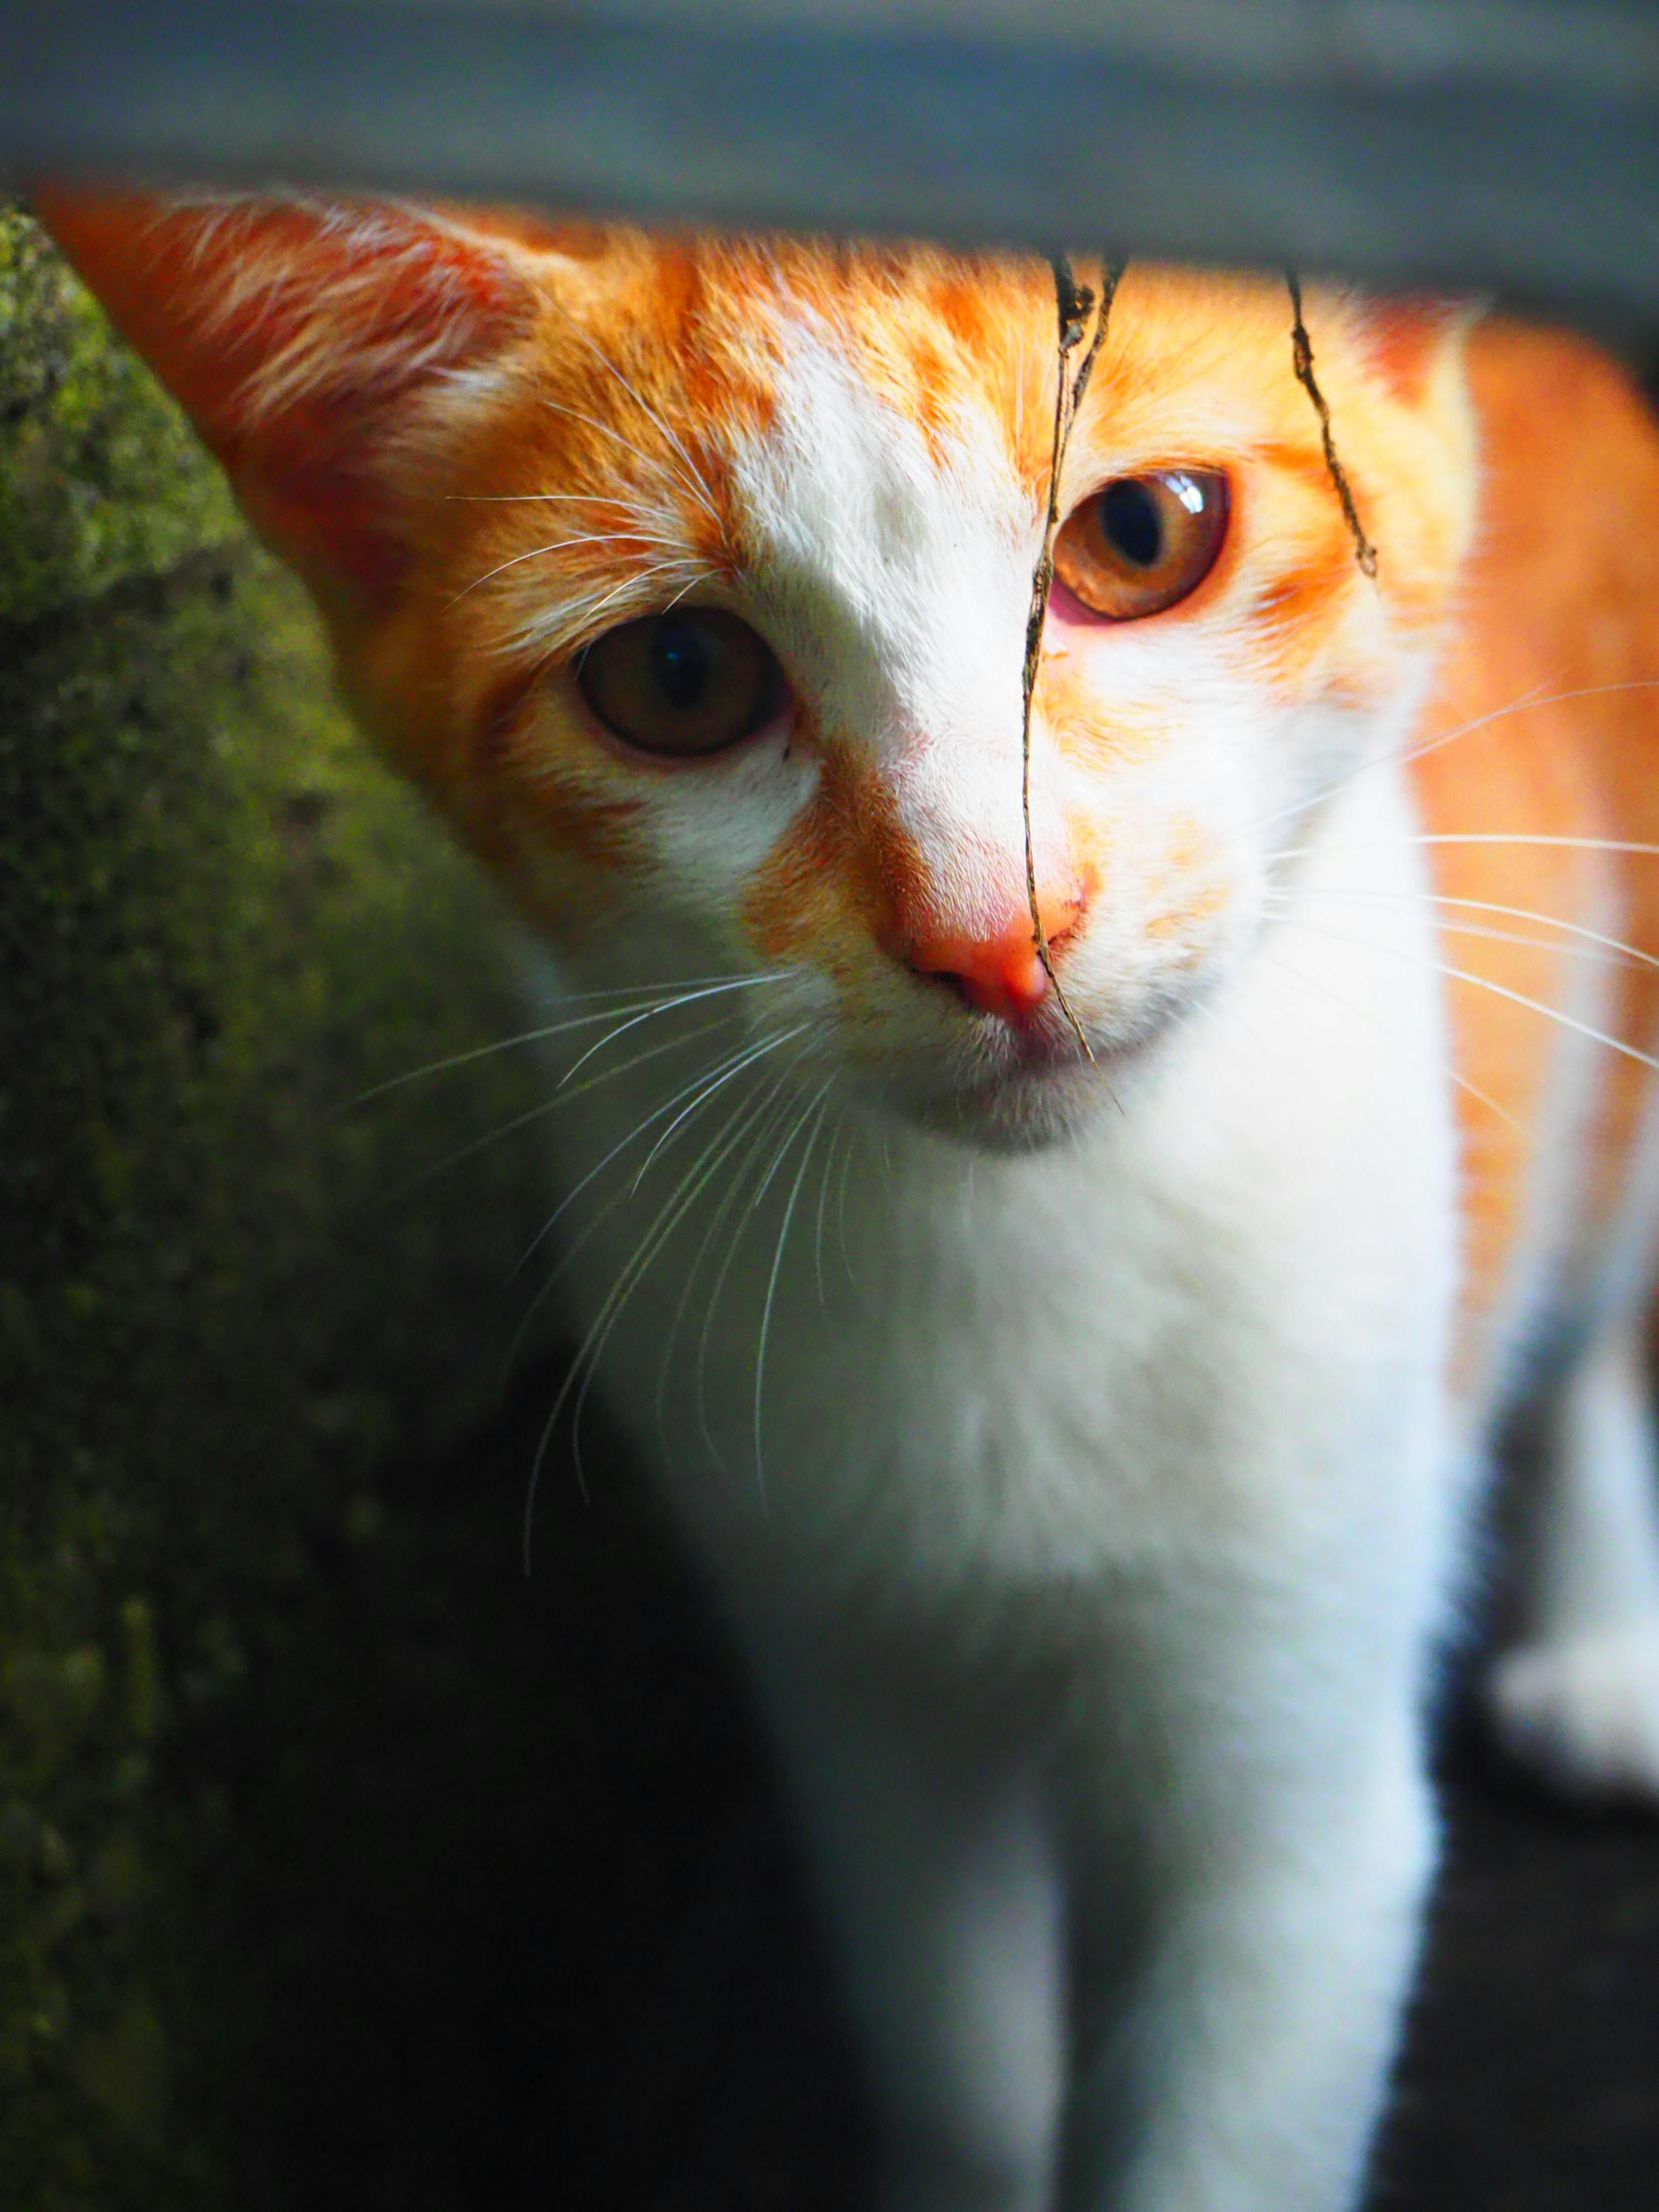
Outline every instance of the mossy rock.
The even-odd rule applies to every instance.
[[[218,2029],[187,1984],[194,1876],[216,1813],[191,1780],[201,1729],[234,1727],[255,1654],[277,1649],[314,1543],[362,1547],[382,1522],[389,1473],[452,1445],[492,1400],[528,1289],[507,1280],[537,1221],[543,1181],[533,1130],[486,1142],[536,1103],[535,1069],[510,1051],[354,1103],[380,1085],[521,1026],[493,895],[344,720],[302,594],[247,536],[189,431],[22,215],[0,214],[0,2172],[4,2201],[34,2212],[220,2202],[189,2097]]]
[[[208,544],[228,545],[242,534],[225,483],[179,415],[128,349],[112,343],[98,307],[25,214],[0,204],[0,621],[23,622],[102,590],[125,575],[157,573]]]

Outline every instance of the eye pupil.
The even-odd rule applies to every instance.
[[[1159,511],[1146,487],[1135,480],[1124,480],[1109,487],[1100,501],[1102,527],[1110,546],[1120,556],[1139,568],[1151,568],[1158,562],[1163,550],[1164,530]]]
[[[690,622],[665,619],[657,623],[649,649],[653,677],[665,702],[684,713],[697,706],[707,687],[709,672],[708,646],[699,627]]]

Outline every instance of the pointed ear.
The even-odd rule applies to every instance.
[[[1360,314],[1361,337],[1368,356],[1397,398],[1409,404],[1421,400],[1437,374],[1460,361],[1468,333],[1485,310],[1485,302],[1445,299],[1421,294],[1366,299]]]
[[[375,603],[394,589],[408,557],[404,520],[412,486],[409,435],[422,400],[449,373],[481,367],[507,349],[532,319],[533,295],[508,241],[439,211],[395,205],[217,198],[166,198],[36,185],[29,195],[39,216],[121,331],[189,412],[256,526],[329,605]]]

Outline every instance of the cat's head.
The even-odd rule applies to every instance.
[[[1471,528],[1473,437],[1451,318],[1316,293],[1308,313],[1346,470],[1381,570],[1361,573],[1309,398],[1293,375],[1286,294],[1277,283],[1130,265],[1066,454],[1056,562],[1030,726],[1030,862],[1055,972],[1101,1066],[1088,1066],[1034,947],[1022,796],[1022,664],[1053,449],[1056,368],[1054,283],[1042,262],[820,244],[659,239],[485,212],[320,203],[95,198],[46,191],[41,210],[102,299],[191,412],[257,525],[313,587],[359,713],[505,878],[567,957],[614,978],[672,944],[679,972],[776,972],[777,982],[743,994],[758,1025],[787,1011],[858,1089],[905,1112],[992,1140],[1036,1139],[1069,1125],[1243,955],[1261,927],[1270,863],[1299,810],[1398,740],[1417,706]]]

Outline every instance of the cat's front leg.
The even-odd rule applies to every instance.
[[[1626,1797],[1659,1806],[1659,1436],[1656,1432],[1644,1310],[1617,1319],[1586,1346],[1538,1421],[1543,1491],[1530,1570],[1522,1641],[1498,1663],[1489,1686],[1490,1705],[1501,1736],[1510,1751],[1553,1786],[1589,1797]]]
[[[1319,1750],[1285,1740],[1282,1760],[1249,1768],[1200,1732],[1170,1760],[1160,1785],[1183,1811],[1182,1833],[1154,1820],[1156,1860],[1143,1876],[1144,1924],[1133,1933],[1127,1979],[1091,1985],[1084,1942],[1076,1998],[1079,2032],[1061,2203],[1067,2212],[1349,2212],[1358,2203],[1417,1951],[1423,1903],[1434,1856],[1434,1821],[1413,1722],[1402,1713],[1361,1756]],[[1079,1886],[1079,1919],[1116,1911],[1115,1898],[1091,1899],[1086,1872]]]
[[[821,1670],[781,1662],[772,1650],[757,1670],[798,1810],[842,1988],[860,2044],[878,2130],[878,2202],[882,2212],[1050,2212],[1064,2086],[1062,1920],[1056,1863],[1034,1778],[997,1743],[994,1725],[967,1741],[927,1722],[914,1696],[885,1698],[866,1683],[853,1690]]]

